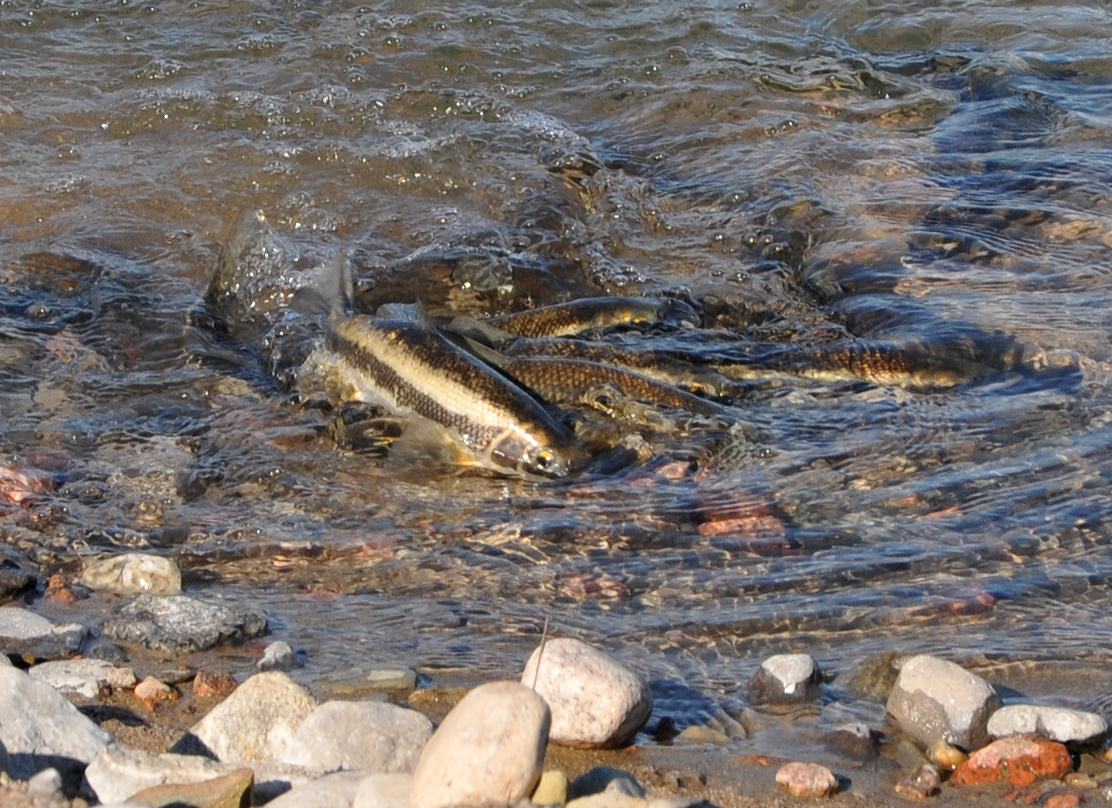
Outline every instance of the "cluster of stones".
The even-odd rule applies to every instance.
[[[628,773],[601,768],[570,782],[560,771],[542,771],[548,744],[594,749],[622,747],[644,728],[653,710],[653,694],[642,678],[605,653],[572,638],[543,642],[529,658],[519,682],[491,682],[469,691],[435,729],[424,713],[380,701],[318,700],[283,672],[301,663],[287,643],[271,643],[258,664],[259,672],[238,686],[230,676],[197,675],[193,692],[226,696],[165,754],[155,755],[122,745],[80,713],[62,693],[94,698],[108,690],[131,689],[146,706],[177,695],[172,687],[152,677],[138,683],[133,672],[105,659],[70,659],[89,633],[79,624],[58,626],[26,609],[0,608],[0,770],[42,793],[87,791],[105,805],[183,805],[232,806],[268,802],[277,808],[442,808],[454,805],[533,804],[598,808],[675,808],[685,801],[652,800]],[[1103,717],[1092,713],[1030,704],[1005,705],[988,682],[955,664],[929,655],[904,659],[885,703],[889,717],[904,738],[891,744],[907,773],[894,787],[903,798],[923,799],[937,792],[942,781],[958,786],[1005,782],[1016,787],[1072,775],[1072,755],[1100,744],[1109,732]],[[265,631],[265,616],[198,601],[182,594],[180,573],[164,559],[133,555],[88,565],[81,584],[133,597],[116,608],[101,634],[178,654]],[[791,704],[814,700],[827,678],[807,654],[769,656],[748,685],[751,704]],[[794,796],[823,797],[839,790],[839,777],[816,763],[782,761],[775,782]],[[860,762],[876,757],[878,732],[863,724],[847,724],[828,735],[830,746]],[[360,669],[321,679],[324,693],[359,693],[359,682],[384,677],[386,670]],[[678,735],[682,741],[721,743],[747,732],[739,723],[735,733],[691,726]],[[21,671],[7,664],[8,657],[59,658]],[[408,692],[415,684],[411,670],[397,684]]]

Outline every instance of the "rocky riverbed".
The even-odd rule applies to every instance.
[[[668,712],[669,694],[651,685],[627,662],[575,638],[544,635],[516,680],[477,682],[464,671],[435,675],[389,664],[328,673],[303,684],[297,680],[305,654],[268,635],[268,617],[259,610],[240,611],[181,587],[181,572],[167,558],[131,553],[88,562],[77,575],[45,577],[8,560],[6,604],[0,611],[0,764],[0,803],[6,806],[185,805],[200,808],[260,804],[283,808],[446,808],[451,805],[532,804],[600,808],[678,808],[694,804],[729,806],[770,805],[797,797],[830,799],[831,804],[888,804],[910,800],[942,805],[1015,801],[1061,808],[1112,801],[1107,722],[1100,712],[1051,703],[1012,687],[1024,677],[925,655],[883,654],[850,672],[862,701],[876,704],[875,722],[847,721],[814,744],[804,729],[834,676],[807,654],[776,654],[762,660],[747,687],[745,707],[679,730]],[[99,617],[88,607],[111,603]],[[42,615],[72,614],[68,623]]]

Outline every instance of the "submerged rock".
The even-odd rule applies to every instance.
[[[264,672],[251,677],[189,730],[170,750],[177,753],[205,755],[224,762],[277,761],[301,725],[318,705],[307,691],[282,672]]]
[[[141,594],[166,595],[180,594],[182,590],[180,570],[172,560],[164,557],[140,553],[128,553],[120,556],[94,561],[86,566],[79,579],[81,583],[93,589],[120,595],[137,595]]]
[[[12,667],[0,667],[0,745],[8,754],[8,774],[24,780],[47,768],[56,768],[70,785],[75,785],[86,765],[112,740],[111,736],[83,715],[63,696],[52,687]]]
[[[300,662],[292,648],[288,643],[279,640],[271,643],[264,649],[263,655],[256,664],[256,668],[261,671],[280,670],[289,670],[302,666]]]
[[[927,655],[918,655],[906,661],[887,700],[888,712],[903,731],[928,747],[939,738],[964,749],[977,749],[988,741],[987,723],[989,716],[1002,704],[995,690],[983,679],[951,662]]]
[[[522,675],[521,684],[532,688],[547,702],[552,712],[551,740],[562,745],[587,748],[612,748],[626,743],[645,725],[652,711],[653,695],[645,681],[612,657],[577,639],[553,639],[533,652]]]
[[[548,707],[540,695],[515,682],[492,682],[480,686],[469,692],[445,718],[424,749],[417,767],[410,796],[410,808],[445,808],[456,805],[513,804],[529,795],[540,778],[551,719]]]
[[[132,601],[116,608],[102,628],[104,635],[115,639],[134,643],[148,649],[177,655],[211,648],[223,643],[240,641],[264,633],[267,628],[266,616],[259,610],[251,609],[238,613],[226,606],[208,603],[183,595],[168,596],[140,595]]]

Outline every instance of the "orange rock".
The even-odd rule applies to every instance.
[[[73,603],[77,599],[75,594],[64,575],[60,574],[53,574],[48,581],[44,594],[44,598],[63,604],[68,604]]]
[[[1080,804],[1080,798],[1078,794],[1066,792],[1068,793],[1060,793],[1051,795],[1044,804],[1045,808],[1077,808]]]
[[[785,765],[776,773],[776,782],[778,786],[788,791],[791,795],[799,797],[823,797],[834,793],[838,787],[837,779],[829,769],[818,764],[798,762],[793,762]]]
[[[153,676],[148,676],[136,686],[134,691],[136,698],[142,701],[147,710],[153,711],[156,703],[163,701],[173,701],[179,699],[179,694],[171,687]]]
[[[1054,741],[1013,737],[998,740],[971,754],[968,760],[958,766],[950,780],[953,785],[977,785],[1002,782],[1015,786],[1025,786],[1041,779],[1060,779],[1073,770],[1072,760],[1065,746]]]
[[[193,681],[193,693],[199,698],[225,697],[235,690],[238,685],[234,678],[229,673],[218,673],[201,669],[196,675]]]

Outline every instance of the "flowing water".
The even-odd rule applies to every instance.
[[[193,592],[263,605],[276,632],[307,652],[303,678],[366,662],[405,662],[436,682],[456,671],[474,677],[515,676],[548,618],[553,632],[605,646],[658,682],[659,701],[687,721],[739,702],[763,654],[806,651],[836,673],[886,649],[1007,660],[1103,660],[1112,641],[1112,364],[1112,13],[1104,2],[699,2],[377,2],[0,2],[0,30],[0,480],[21,479],[30,496],[0,511],[6,541],[73,569],[81,557],[143,547],[178,559]],[[920,389],[789,376],[753,384],[736,402],[745,437],[697,427],[657,440],[653,459],[547,483],[453,473],[337,441],[335,414],[298,404],[254,346],[223,338],[195,315],[238,219],[257,209],[272,228],[275,265],[293,271],[349,256],[364,309],[396,301],[481,317],[587,295],[665,295],[700,311],[701,327],[621,330],[604,338],[627,347],[669,348],[734,358],[781,346],[884,341],[957,352],[987,369],[953,387]],[[836,680],[826,699],[853,702]]]

